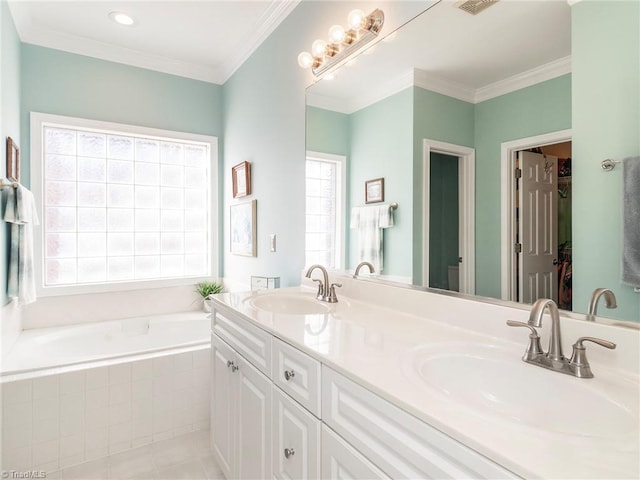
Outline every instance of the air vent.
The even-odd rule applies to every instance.
[[[456,7],[471,14],[475,15],[489,7],[494,4],[500,0],[462,0],[453,5]]]

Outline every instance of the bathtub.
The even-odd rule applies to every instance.
[[[60,327],[32,329],[22,332],[9,352],[4,353],[1,373],[2,377],[22,373],[119,358],[209,344],[210,325],[207,313],[196,311],[181,313],[131,318],[126,319]]]
[[[2,469],[22,472],[34,469],[52,473],[63,468],[190,432],[209,429],[209,411],[211,380],[210,351],[210,323],[206,313],[192,311],[184,313],[143,317],[81,325],[26,330],[22,332],[9,352],[4,352],[0,384],[2,396]]]

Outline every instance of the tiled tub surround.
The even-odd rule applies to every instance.
[[[2,377],[2,471],[20,471],[36,470],[52,472],[74,465],[152,443],[164,441],[190,432],[209,429],[210,375],[210,349],[207,345],[113,360]]]
[[[640,399],[639,357],[640,331],[615,327],[563,317],[561,321],[564,355],[570,355],[572,343],[580,336],[594,336],[617,342],[618,348],[612,351],[595,347],[587,348],[595,379],[579,379],[520,362],[527,340],[527,331],[506,327],[506,319],[528,321],[528,310],[339,277],[337,281],[344,286],[338,290],[339,302],[326,314],[302,315],[283,315],[256,308],[252,302],[256,296],[275,294],[271,292],[222,294],[216,297],[214,304],[223,311],[227,309],[321,362],[325,366],[354,381],[384,399],[522,477],[533,478],[637,478],[640,473],[640,456],[638,418]],[[460,351],[465,345],[496,346],[524,369],[534,369],[534,377],[549,376],[549,383],[564,381],[579,388],[584,385],[606,392],[611,378],[615,377],[629,387],[624,403],[628,410],[628,420],[620,433],[598,436],[580,433],[580,425],[590,425],[594,421],[607,422],[600,411],[589,411],[580,419],[580,406],[576,405],[576,430],[568,433],[555,432],[540,428],[535,420],[549,418],[549,405],[534,410],[532,423],[513,422],[468,408],[439,393],[417,380],[411,366],[426,354],[429,347],[446,348],[448,352]],[[549,336],[550,318],[545,314],[542,332],[542,346],[546,350]],[[316,290],[303,289],[282,289],[281,293]],[[558,406],[567,400],[557,397]]]

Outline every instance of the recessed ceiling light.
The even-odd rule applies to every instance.
[[[127,14],[122,12],[114,11],[109,13],[109,17],[114,21],[119,24],[127,26],[132,26],[135,22],[133,18]]]

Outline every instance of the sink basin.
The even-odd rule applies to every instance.
[[[257,309],[279,314],[292,314],[296,315],[315,314],[321,314],[328,313],[331,309],[331,304],[321,302],[315,298],[312,294],[294,293],[276,293],[272,294],[264,294],[251,297],[246,300],[250,305]]]
[[[461,407],[491,418],[560,434],[602,437],[614,436],[638,430],[638,417],[636,409],[638,393],[632,385],[607,379],[580,379],[521,362],[518,352],[489,346],[485,347],[474,344],[458,344],[439,349],[425,348],[412,354],[411,373],[432,392]]]

